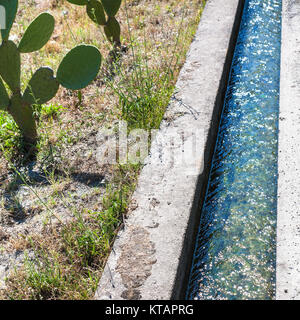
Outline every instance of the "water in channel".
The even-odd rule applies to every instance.
[[[275,294],[276,230],[277,200],[277,160],[280,66],[281,22],[282,0],[246,0],[232,64],[224,106],[204,204],[201,214],[199,229],[197,237],[186,297],[188,299],[224,299],[228,300],[241,299],[273,299]]]

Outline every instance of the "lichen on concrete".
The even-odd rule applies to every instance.
[[[128,231],[130,235],[128,240],[125,244],[121,246],[122,253],[118,261],[116,271],[120,273],[125,289],[121,296],[125,299],[133,299],[137,300],[142,297],[138,288],[142,286],[151,274],[152,266],[157,261],[155,257],[155,247],[154,242],[150,241],[149,232],[145,229],[141,227],[132,227],[130,226]],[[130,264],[131,268],[127,269]]]

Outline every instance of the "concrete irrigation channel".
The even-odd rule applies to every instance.
[[[123,229],[119,232],[94,298],[115,300],[124,299],[191,299],[202,298],[187,294],[193,258],[201,213],[205,211],[205,199],[209,185],[211,169],[217,143],[220,123],[228,84],[232,75],[231,68],[244,10],[251,1],[257,5],[256,0],[208,0],[197,32],[178,80],[176,93],[170,103],[159,131],[153,138],[150,152],[140,176],[137,188],[133,196],[132,209]],[[300,189],[299,185],[300,179],[300,42],[297,36],[300,31],[300,2],[296,0],[261,0],[262,5],[282,6],[282,17],[280,26],[282,30],[281,43],[281,57],[278,61],[280,71],[280,96],[276,116],[277,122],[278,157],[276,156],[276,174],[274,204],[275,210],[274,249],[274,262],[274,284],[266,284],[275,289],[265,298],[272,299],[298,299],[300,295]],[[248,295],[240,296],[233,293],[226,299],[246,299]],[[263,296],[253,294],[250,298],[262,299]],[[206,299],[220,298],[217,294]],[[182,155],[189,154],[188,159]],[[244,220],[241,224],[248,225]],[[252,244],[258,239],[253,239]]]

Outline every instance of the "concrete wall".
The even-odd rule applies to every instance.
[[[170,103],[159,132],[152,143],[150,154],[141,173],[136,191],[133,196],[132,209],[124,229],[120,231],[106,266],[95,297],[97,299],[183,299],[193,251],[193,244],[207,183],[211,159],[213,154],[229,71],[243,5],[243,1],[235,0],[208,0],[196,35],[188,54],[186,62],[180,74],[177,85],[177,91]],[[192,155],[187,163],[181,159],[183,147],[185,152]],[[174,138],[183,136],[183,140]]]
[[[280,111],[279,128],[278,189],[277,237],[276,299],[280,300],[285,299],[291,300],[300,299],[300,0],[283,0],[282,40],[281,61]]]

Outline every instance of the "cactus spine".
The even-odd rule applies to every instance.
[[[9,40],[9,33],[14,20],[15,20],[18,4],[18,0],[4,0],[3,2],[7,13],[6,18],[6,23],[7,29],[1,30],[2,40],[0,47],[0,110],[8,112],[14,119],[21,131],[23,135],[26,146],[35,145],[38,139],[36,124],[32,108],[33,104],[42,104],[47,102],[55,96],[58,90],[60,85],[71,90],[79,90],[87,86],[97,75],[99,71],[101,63],[101,55],[98,49],[94,46],[80,45],[72,49],[63,59],[58,68],[57,75],[55,78],[53,70],[47,67],[43,67],[37,70],[29,81],[24,93],[21,92],[21,53],[26,53],[40,50],[48,41],[53,33],[55,22],[53,16],[47,13],[40,14],[29,26],[25,32],[18,46],[13,42]],[[10,96],[7,91],[7,86],[10,90]]]
[[[86,10],[88,15],[93,22],[104,27],[104,31],[107,38],[116,48],[121,46],[120,36],[121,30],[119,23],[115,17],[119,10],[121,5],[121,0],[66,0],[73,4],[82,6],[86,5]]]

